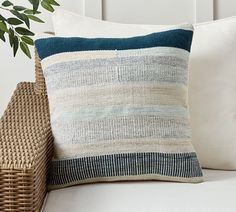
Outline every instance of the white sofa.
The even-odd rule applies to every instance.
[[[205,168],[204,172],[205,178],[205,182],[198,184],[189,184],[155,181],[124,182],[108,183],[102,183],[82,185],[51,191],[48,193],[42,212],[146,212],[186,212],[236,212],[236,171],[229,171],[207,170]]]

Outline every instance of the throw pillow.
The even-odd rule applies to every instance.
[[[191,142],[191,130],[189,121],[188,102],[188,62],[193,32],[192,25],[182,27],[163,32],[128,38],[97,38],[91,39],[78,37],[68,38],[58,37],[39,39],[35,42],[42,65],[48,93],[52,130],[55,140],[55,157],[52,162],[49,178],[49,188],[59,188],[71,185],[101,181],[134,180],[163,180],[185,182],[202,182],[202,172],[195,152]]]

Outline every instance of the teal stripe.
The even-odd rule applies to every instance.
[[[87,120],[91,120],[104,118],[108,117],[119,116],[132,116],[139,115],[156,116],[165,117],[180,118],[184,118],[188,117],[188,114],[186,108],[178,106],[165,106],[145,107],[141,106],[143,107],[115,106],[111,106],[113,107],[93,108],[82,108],[77,111],[71,111],[63,112],[62,114],[58,114],[57,116],[53,115],[51,121],[53,122],[69,120],[82,120],[80,121]]]
[[[35,45],[38,51],[39,56],[41,60],[50,56],[56,54],[64,52],[87,51],[94,50],[120,50],[135,49],[155,47],[173,47],[182,49],[186,50],[190,52],[193,34],[193,29],[191,25],[189,25],[189,30],[181,29],[175,29],[167,31],[154,33],[144,36],[140,36],[128,38],[89,38],[73,37],[67,38],[59,37],[55,37],[39,39],[35,41]]]
[[[101,181],[106,181],[106,177],[119,176],[123,176],[121,177],[129,176],[128,180],[133,179],[129,177],[135,176],[153,174],[151,175],[156,175],[155,179],[159,180],[159,175],[172,177],[178,181],[188,181],[189,177],[194,182],[202,182],[202,173],[200,165],[197,158],[196,153],[192,152],[188,153],[169,153],[171,154],[152,152],[146,153],[129,153],[106,155],[91,157],[74,158],[61,160],[52,160],[48,182],[49,186],[53,186],[57,187],[64,186],[68,184],[78,184],[84,180],[97,178]]]

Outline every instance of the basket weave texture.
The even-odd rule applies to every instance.
[[[42,67],[41,65],[41,61],[38,54],[36,48],[35,50],[35,92],[36,94],[47,95],[46,85],[45,80],[43,73]],[[45,34],[51,35],[55,35],[55,33],[53,32],[45,32]]]
[[[19,83],[3,116],[0,121],[0,211],[3,212],[40,211],[46,192],[46,179],[49,163],[51,159],[53,151],[53,147],[52,143],[53,139],[50,126],[48,103],[46,95],[37,95],[35,92],[35,83]]]
[[[36,48],[35,51],[35,93],[38,94],[43,95],[47,95],[46,84],[45,85],[45,80],[42,69],[41,62],[41,61],[38,54]]]

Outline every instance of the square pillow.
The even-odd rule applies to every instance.
[[[129,38],[96,38],[92,39],[77,37],[68,38],[56,37],[36,40],[35,44],[41,60],[47,88],[50,110],[52,131],[55,139],[55,157],[52,161],[49,178],[49,188],[54,189],[77,184],[104,181],[133,180],[161,180],[185,182],[202,182],[202,172],[195,152],[191,143],[191,130],[189,122],[188,99],[188,64],[193,32],[192,25],[186,25],[172,30]]]
[[[194,34],[190,57],[189,72],[189,101],[192,132],[192,142],[197,152],[201,165],[206,168],[236,170],[236,109],[236,85],[235,81],[236,77],[235,65],[236,51],[236,17],[230,17],[225,19],[197,24],[194,25]],[[60,9],[53,14],[54,29],[57,36],[75,36],[92,38],[97,37],[126,37],[142,35],[163,30],[171,27],[164,25],[144,25],[124,24],[108,22],[86,17],[64,10]]]

